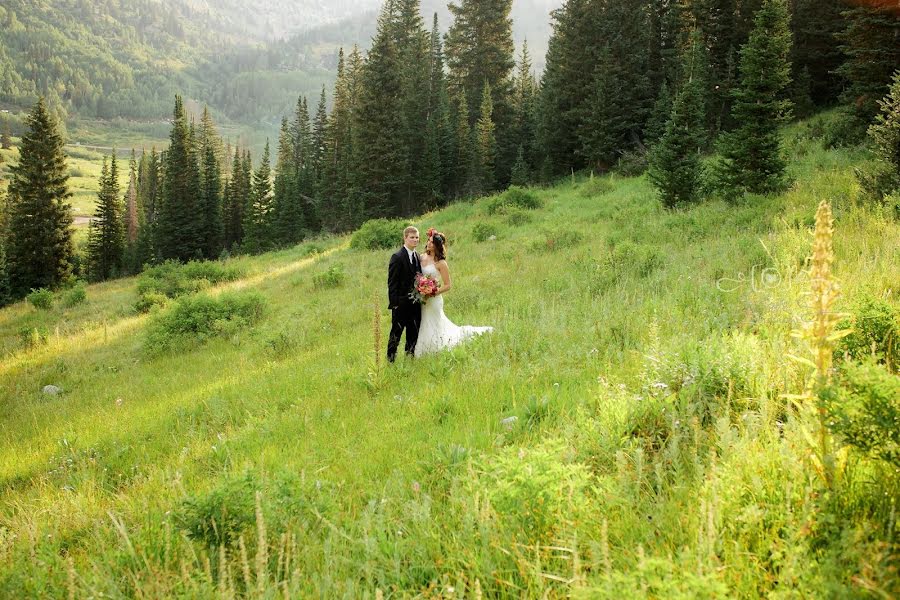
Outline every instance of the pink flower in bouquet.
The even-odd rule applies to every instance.
[[[430,298],[436,295],[439,288],[437,280],[432,275],[425,275],[420,273],[416,277],[413,292],[409,295],[413,301],[424,304]]]

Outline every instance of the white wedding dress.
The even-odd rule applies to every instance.
[[[444,304],[443,295],[429,298],[422,308],[420,328],[414,355],[418,357],[426,354],[438,352],[455,346],[467,339],[493,330],[494,327],[458,326],[453,323],[445,316],[443,308]],[[423,274],[439,279],[439,272],[434,264],[421,267]]]

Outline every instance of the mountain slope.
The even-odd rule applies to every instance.
[[[771,595],[856,597],[873,588],[895,596],[897,581],[886,555],[892,479],[852,460],[835,493],[869,494],[835,507],[822,498],[804,432],[805,423],[781,397],[803,386],[802,367],[784,356],[804,351],[789,334],[805,311],[804,257],[810,252],[810,221],[821,198],[835,198],[835,272],[844,295],[840,311],[867,291],[887,298],[900,280],[900,223],[858,203],[853,167],[863,158],[858,149],[823,151],[812,126],[797,125],[787,132],[794,184],[787,193],[731,204],[715,200],[679,211],[663,211],[645,178],[582,178],[535,191],[545,203],[540,210],[488,215],[488,198],[417,218],[420,227],[435,226],[449,236],[454,286],[445,303],[448,316],[459,324],[495,325],[497,331],[449,353],[376,368],[387,332],[383,285],[388,252],[350,251],[344,238],[312,242],[281,252],[226,261],[242,275],[209,293],[259,294],[267,310],[256,324],[219,322],[216,334],[159,353],[147,350],[148,328],[174,314],[172,305],[150,316],[135,314],[136,282],[133,278],[88,287],[86,303],[39,312],[24,303],[0,310],[0,424],[0,596],[82,596],[205,597],[234,591],[253,597],[371,597],[376,589],[397,597],[646,597],[754,598]],[[41,392],[48,383],[63,388],[57,396]],[[859,506],[863,515],[828,513]]]

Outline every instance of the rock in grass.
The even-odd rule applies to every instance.
[[[62,392],[61,388],[57,386],[53,385],[45,385],[42,390],[43,394],[51,396],[55,396]]]
[[[518,420],[518,416],[511,416],[501,420],[501,424],[508,430],[510,430],[514,427]]]

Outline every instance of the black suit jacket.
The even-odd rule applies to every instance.
[[[416,274],[421,272],[421,267],[419,261],[415,260],[415,265],[411,264],[406,248],[402,247],[390,257],[388,272],[388,287],[389,309],[393,309],[414,304],[409,295],[413,289]]]

